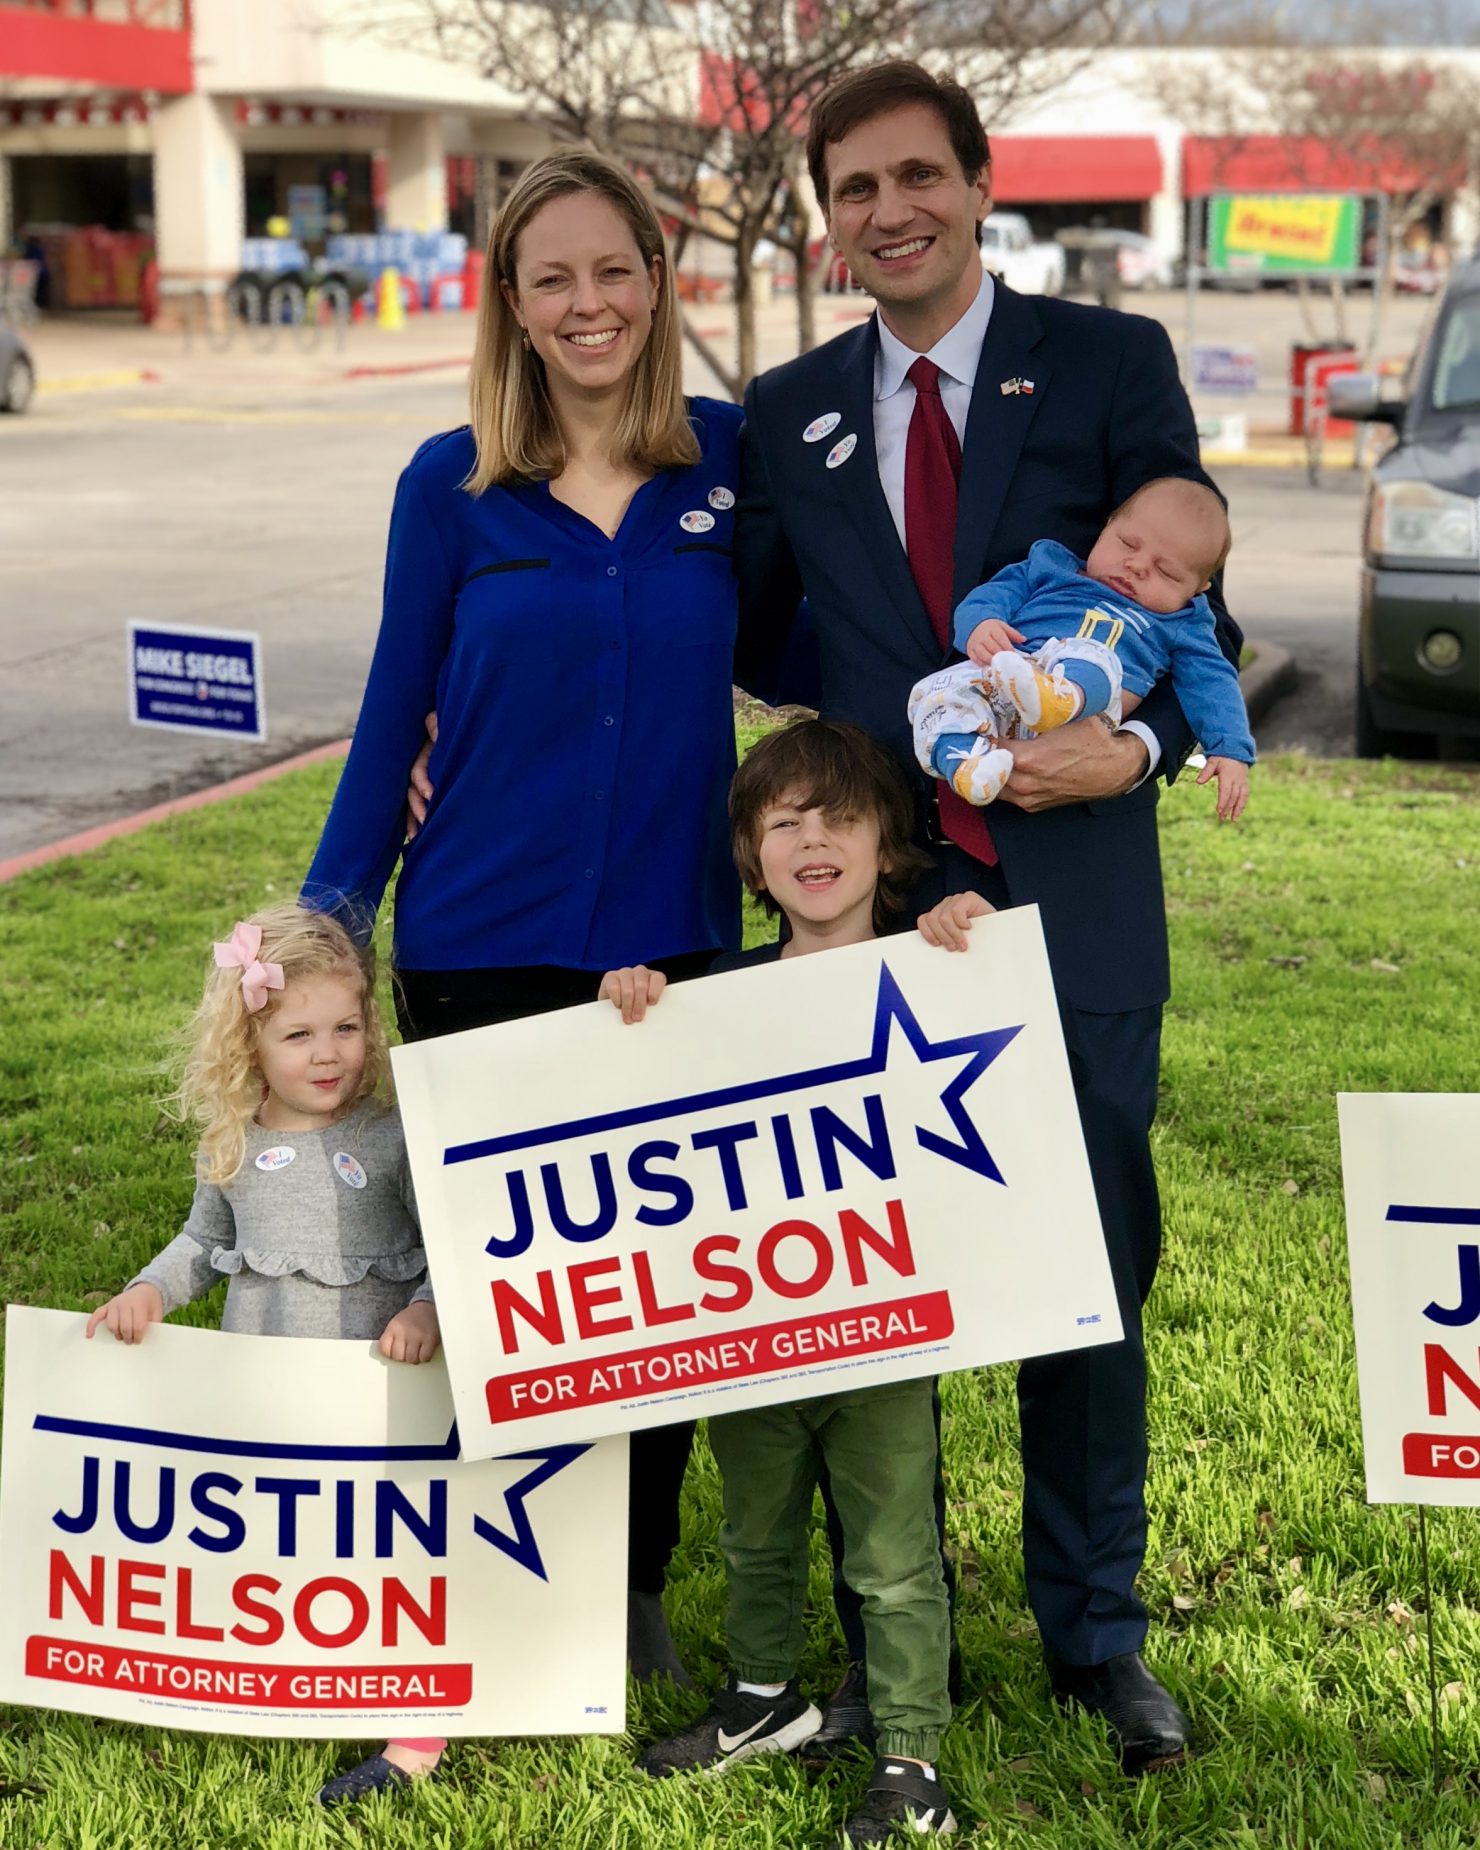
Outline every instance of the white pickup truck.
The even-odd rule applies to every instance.
[[[1028,220],[1021,214],[1009,212],[992,212],[983,222],[980,248],[982,265],[1013,289],[1024,294],[1058,295],[1064,286],[1066,262],[1064,251],[1057,243],[1034,241]]]

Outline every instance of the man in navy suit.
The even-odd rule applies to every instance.
[[[919,903],[971,888],[996,905],[1039,903],[1126,1336],[1123,1343],[1028,1361],[1020,1370],[1026,1580],[1056,1694],[1105,1716],[1130,1773],[1175,1763],[1186,1753],[1188,1719],[1140,1659],[1147,1618],[1134,1586],[1145,1548],[1146,1373],[1140,1314],[1157,1266],[1161,1223],[1148,1137],[1156,1106],[1160,1024],[1170,979],[1156,826],[1157,774],[1174,777],[1193,742],[1168,681],[1157,686],[1123,728],[1091,719],[1012,747],[1017,766],[989,817],[951,804],[916,768],[905,707],[912,684],[950,659],[949,613],[966,592],[1050,537],[1084,557],[1110,513],[1147,480],[1172,474],[1202,481],[1193,419],[1164,329],[1149,320],[1083,305],[1020,297],[982,271],[976,230],[991,206],[989,143],[966,91],[899,60],[845,77],[814,108],[807,155],[833,245],[879,306],[870,322],[754,380],[748,393],[735,548],[742,603],[737,680],[770,691],[803,597],[816,633],[822,715],[859,723],[894,750],[919,790],[922,829],[939,869]],[[839,1694],[836,1732],[863,1718],[858,1674]],[[1218,600],[1220,643],[1235,662],[1241,638]],[[864,1653],[843,1588],[839,1607],[855,1661]]]

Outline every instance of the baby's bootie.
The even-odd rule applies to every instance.
[[[1004,651],[995,655],[990,666],[990,673],[996,690],[1015,710],[1023,726],[1037,734],[1055,729],[1077,717],[1083,705],[1083,694],[1057,667],[1052,674],[1041,671],[1029,657],[1013,651]]]
[[[1015,763],[1011,753],[992,744],[985,736],[977,738],[970,750],[953,752],[951,756],[954,761],[949,780],[957,795],[974,806],[986,806],[995,800],[1007,782]]]

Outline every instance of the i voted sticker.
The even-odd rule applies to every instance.
[[[335,1153],[333,1159],[334,1167],[341,1180],[351,1187],[357,1189],[363,1189],[367,1184],[367,1175],[362,1165],[351,1154],[341,1151]]]
[[[260,1153],[255,1160],[255,1166],[260,1170],[267,1172],[279,1170],[289,1165],[295,1160],[296,1152],[291,1146],[275,1146]]]
[[[831,469],[839,467],[852,455],[857,445],[858,439],[856,434],[850,433],[840,440],[826,456],[826,468]]]
[[[718,486],[710,490],[707,498],[710,506],[716,510],[727,511],[735,505],[735,495],[728,487]]]
[[[806,427],[802,433],[803,441],[807,443],[819,442],[831,434],[841,422],[841,413],[829,412],[819,416]]]
[[[679,523],[682,529],[691,533],[702,533],[712,530],[716,523],[713,515],[705,510],[692,510],[682,515]]]

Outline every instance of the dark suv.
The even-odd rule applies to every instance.
[[[1383,400],[1375,377],[1357,374],[1330,381],[1329,414],[1390,423],[1398,439],[1374,467],[1366,514],[1356,698],[1356,749],[1362,757],[1431,755],[1440,741],[1480,734],[1480,260],[1456,265],[1433,323],[1409,371],[1404,400]]]

